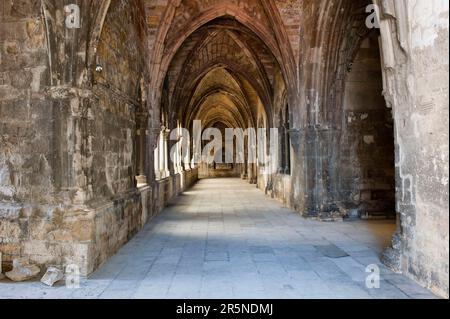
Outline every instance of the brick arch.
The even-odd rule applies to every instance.
[[[71,45],[63,42],[64,35],[66,31],[64,23],[58,23],[58,8],[62,9],[62,4],[55,0],[43,0],[41,3],[42,14],[45,24],[48,53],[50,77],[50,85],[55,86],[63,85],[69,81],[78,86],[92,86],[93,82],[97,51],[106,18],[111,6],[111,0],[87,0],[79,4],[81,11],[81,28],[74,31],[71,39],[74,43]],[[77,52],[83,54],[83,63],[76,64],[72,61],[60,61],[62,56],[63,57],[69,54],[65,52],[60,53],[62,47],[64,51],[84,49],[85,47],[85,52]],[[140,26],[141,39],[143,46],[147,46],[147,35],[144,27]],[[137,0],[136,3],[142,13],[145,12],[143,0]]]
[[[314,48],[322,47],[322,50],[315,50],[308,59],[318,61],[326,58],[322,70],[319,63],[315,63],[304,77],[309,78],[308,89],[316,91],[319,97],[319,105],[326,114],[333,114],[334,118],[329,118],[325,115],[322,120],[331,123],[340,123],[342,103],[342,87],[345,77],[347,64],[353,60],[359,46],[368,33],[365,23],[365,14],[364,9],[367,4],[377,4],[381,10],[380,49],[384,59],[383,69],[390,72],[385,72],[385,76],[394,76],[393,71],[404,78],[399,82],[405,83],[407,80],[402,73],[402,65],[406,65],[406,60],[405,52],[408,41],[405,35],[405,27],[408,23],[406,10],[402,5],[395,5],[390,1],[383,2],[376,0],[358,0],[357,5],[359,11],[354,11],[354,3],[345,1],[332,3],[321,2],[316,9],[318,13],[315,36],[310,46]],[[388,104],[395,109],[395,104],[392,97],[395,88],[385,86],[384,94]],[[394,82],[385,81],[389,84]],[[397,66],[394,60],[399,64]]]
[[[316,63],[303,77],[308,79],[308,88],[320,88],[322,94],[329,90],[336,77],[341,80],[343,70],[342,66],[353,59],[359,44],[365,37],[367,29],[364,24],[366,16],[364,11],[365,5],[374,4],[380,8],[381,21],[380,36],[381,40],[380,48],[385,60],[385,68],[393,69],[395,65],[394,59],[399,60],[399,65],[406,64],[406,57],[405,53],[409,42],[405,34],[408,23],[407,12],[404,5],[394,5],[392,1],[368,0],[359,0],[354,2],[359,4],[356,12],[352,12],[354,5],[351,1],[343,1],[330,3],[326,2],[319,2],[315,9],[316,15],[314,38],[307,45],[314,49],[325,46],[324,50],[316,50],[300,57],[315,61],[319,61],[326,57],[324,70],[319,69],[320,64]],[[384,93],[390,105],[392,101],[387,92]]]
[[[231,128],[237,125],[231,121],[225,120],[223,118],[219,117],[214,117],[216,118],[212,118],[207,122],[206,123],[205,122],[204,129],[211,128],[218,124],[221,124],[226,127]]]

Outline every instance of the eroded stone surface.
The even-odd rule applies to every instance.
[[[64,274],[60,269],[53,267],[49,267],[46,272],[44,276],[41,278],[41,282],[46,285],[51,287],[56,283],[60,281],[64,278]]]
[[[13,261],[13,269],[5,274],[7,278],[11,280],[16,282],[20,282],[30,280],[34,278],[40,274],[40,269],[38,266],[29,264],[28,261],[17,259]]]
[[[4,279],[5,277],[3,273],[2,266],[2,254],[0,251],[0,280]]]

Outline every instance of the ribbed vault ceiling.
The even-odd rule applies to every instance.
[[[191,34],[182,44],[171,62],[166,77],[165,93],[169,105],[165,109],[169,110],[171,121],[181,123],[185,127],[190,127],[193,120],[202,120],[204,126],[212,126],[216,123],[222,123],[230,127],[255,127],[261,107],[265,110],[266,115],[271,113],[274,93],[275,79],[282,78],[279,64],[271,51],[257,35],[236,20],[230,17],[223,17],[214,20],[204,25]]]

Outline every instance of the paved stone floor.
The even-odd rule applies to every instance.
[[[277,202],[268,198],[253,186],[238,179],[212,179],[201,181],[193,188],[180,197],[161,214],[147,224],[145,228],[102,267],[89,278],[82,280],[80,289],[67,289],[62,283],[51,289],[37,282],[13,283],[3,280],[0,284],[0,298],[215,298],[403,298],[435,298],[432,294],[405,277],[393,273],[381,265],[378,256],[389,241],[395,227],[391,221],[354,221],[339,223],[324,223],[304,219],[296,213],[283,207]],[[366,267],[371,264],[380,265],[381,281],[379,289],[367,289],[365,283],[367,274]]]

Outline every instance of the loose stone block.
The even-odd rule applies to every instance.
[[[64,278],[64,273],[59,269],[55,267],[49,267],[47,270],[47,271],[43,277],[42,276],[41,282],[46,285],[51,287],[56,283]]]
[[[17,259],[13,261],[13,270],[9,272],[6,273],[6,277],[13,281],[18,282],[26,281],[35,278],[40,272],[40,268],[38,267],[39,266],[27,264],[29,263],[23,260]]]

